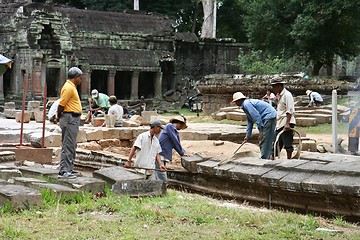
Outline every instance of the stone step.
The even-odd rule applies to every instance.
[[[30,207],[37,206],[43,206],[42,197],[38,190],[20,185],[8,184],[6,184],[1,186],[0,191],[0,205],[3,206],[7,204],[11,204],[12,207],[17,208],[24,208],[26,209]]]
[[[93,192],[91,193],[103,192],[105,187],[106,182],[102,180],[97,178],[81,177],[76,177],[78,178],[70,179],[58,179],[59,183],[80,191]]]
[[[30,167],[26,166],[21,166],[17,168],[22,172],[23,176],[28,177],[37,177],[41,176],[48,177],[57,176],[59,172],[59,170],[45,167],[40,167],[34,166]]]
[[[296,117],[296,125],[299,126],[305,127],[316,126],[318,124],[316,120],[316,118],[310,117]]]

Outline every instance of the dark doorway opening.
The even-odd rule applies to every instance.
[[[128,71],[117,71],[115,77],[115,94],[118,99],[130,99],[131,93],[131,84],[132,72]]]
[[[108,71],[102,70],[93,70],[91,74],[91,90],[96,89],[101,93],[108,94],[107,91],[107,87]]]
[[[58,97],[60,94],[58,92],[59,83],[60,79],[59,80],[60,74],[60,68],[47,68],[46,73],[47,92],[47,97]]]
[[[146,98],[153,98],[154,96],[154,88],[155,90],[154,84],[156,73],[154,72],[140,72],[139,77],[139,87],[138,92],[139,96],[138,97],[144,96]]]
[[[7,98],[13,95],[13,93],[11,89],[11,83],[14,81],[11,81],[11,76],[12,70],[8,68],[3,75],[3,85],[4,97]]]
[[[162,78],[162,92],[165,92],[171,89],[175,89],[174,72],[174,62],[166,61],[160,63],[161,71],[163,73]]]

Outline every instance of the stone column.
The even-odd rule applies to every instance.
[[[107,91],[109,96],[112,95],[114,95],[115,91],[115,79],[116,71],[109,71],[108,74],[107,87]]]
[[[154,93],[155,97],[160,96],[161,96],[162,92],[162,79],[163,73],[161,72],[156,72],[155,80],[154,85],[155,83],[154,90],[155,92]]]
[[[0,101],[4,100],[4,89],[3,80],[3,76],[0,76]]]
[[[81,99],[84,100],[88,99],[90,97],[91,75],[91,70],[87,69],[84,69],[83,71],[84,75],[82,79],[81,86]]]
[[[135,71],[132,73],[131,86],[131,94],[130,99],[137,100],[138,98],[138,91],[139,75],[139,71]]]
[[[42,85],[42,54],[36,54],[36,56],[33,56],[33,65],[31,81],[32,82],[31,89],[32,94],[36,100],[41,100],[43,96],[42,93],[43,86]]]

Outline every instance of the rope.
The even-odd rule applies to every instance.
[[[291,129],[291,131],[292,131],[298,135],[299,139],[299,146],[298,146],[296,154],[291,158],[293,159],[300,159],[300,155],[302,147],[302,141],[300,133],[296,130],[295,129]],[[285,130],[284,128],[276,137],[273,147],[275,148],[273,149],[277,149],[278,157],[280,160],[280,147],[278,143],[278,141],[281,135],[282,134],[286,131]],[[275,157],[276,159],[276,156],[274,156]],[[275,155],[275,153],[273,154]]]

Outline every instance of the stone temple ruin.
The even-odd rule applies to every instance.
[[[173,26],[175,22],[167,17],[159,14],[148,14],[137,11],[129,11],[125,13],[82,10],[66,6],[38,3],[27,1],[0,1],[0,22],[2,26],[0,30],[0,52],[14,61],[13,68],[8,70],[0,80],[0,100],[19,100],[23,94],[24,76],[27,76],[27,100],[41,100],[44,93],[44,87],[47,83],[47,97],[57,97],[66,77],[67,69],[74,65],[79,67],[85,72],[85,79],[79,88],[79,93],[82,100],[89,98],[91,89],[95,88],[108,95],[116,95],[118,99],[135,100],[143,96],[147,99],[158,97],[170,90],[177,96],[174,100],[184,102],[187,96],[181,98],[182,94],[192,94],[183,90],[191,87],[190,79],[194,82],[211,73],[236,73],[239,69],[230,63],[236,59],[241,45],[232,41],[214,40],[201,41],[192,33],[174,32]]]

